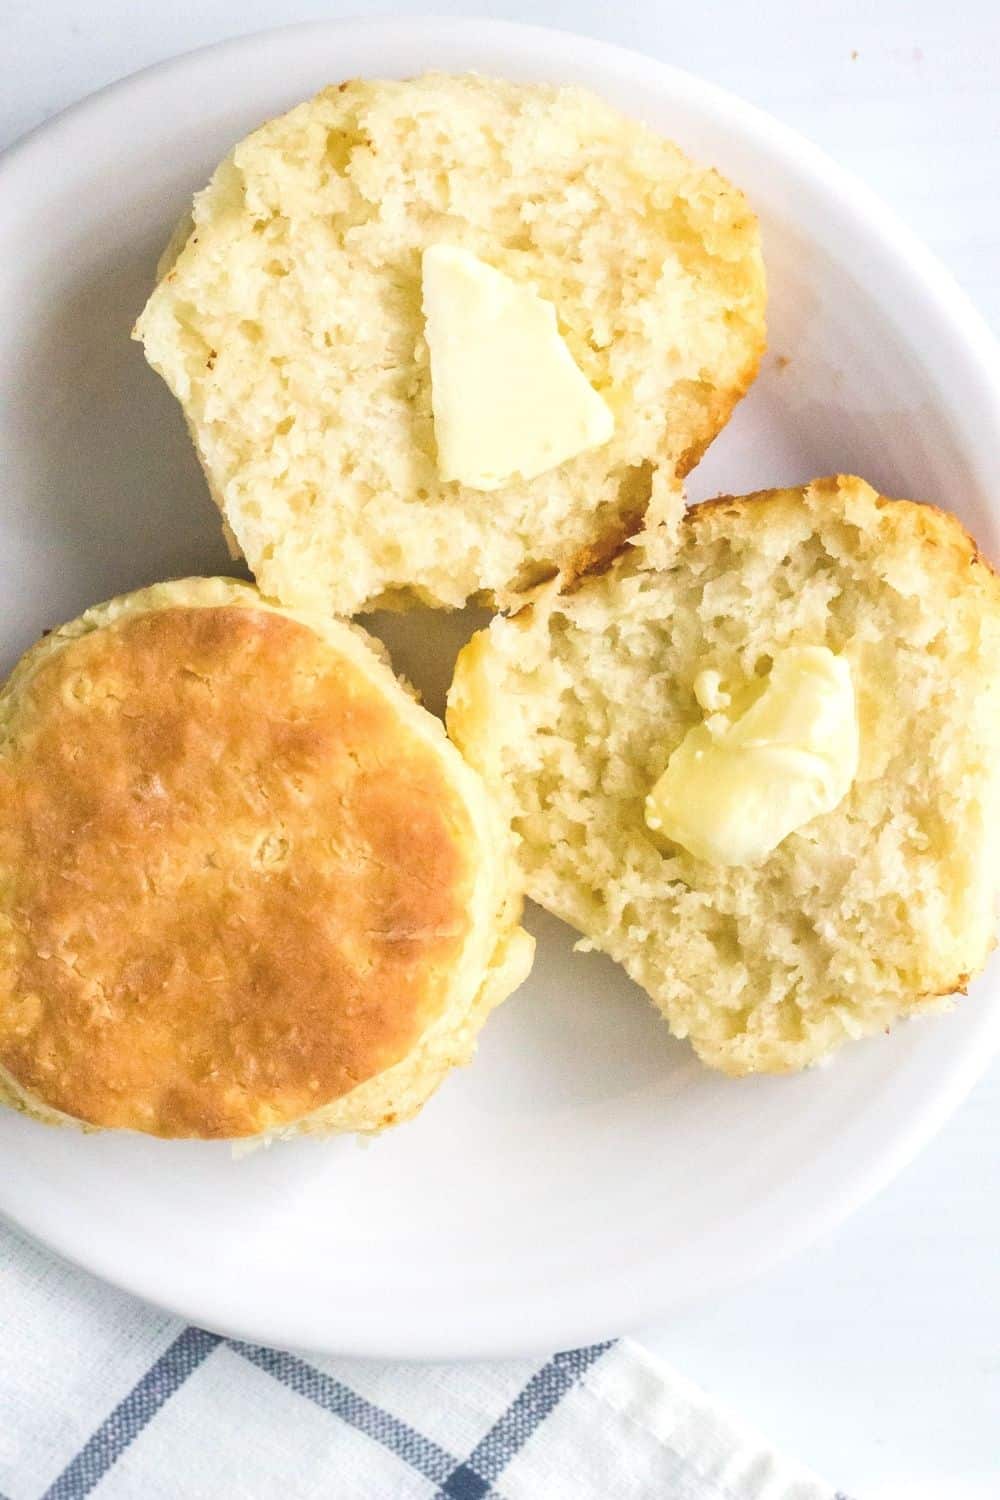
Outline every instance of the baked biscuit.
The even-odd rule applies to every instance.
[[[1000,583],[955,518],[928,506],[884,499],[858,478],[842,478],[695,506],[684,521],[680,548],[658,571],[639,546],[565,596],[541,599],[513,619],[498,619],[460,655],[450,699],[450,731],[512,817],[529,894],[622,964],[706,1063],[732,1074],[798,1070],[850,1039],[882,1030],[902,1015],[936,1007],[981,968],[993,943],[999,873],[994,842],[1000,795]],[[835,806],[783,833],[767,853],[730,863],[695,853],[651,825],[647,799],[685,738],[723,703],[720,683],[761,683],[792,648],[848,665],[856,702],[856,738],[843,737],[846,778],[834,794]],[[784,746],[782,765],[811,774],[815,756]],[[792,697],[788,719],[793,722],[804,700]],[[692,799],[680,819],[699,812]]]
[[[160,280],[135,328],[149,360],[179,400],[225,524],[265,593],[286,603],[345,615],[387,604],[463,605],[469,597],[505,606],[558,569],[568,578],[616,548],[648,511],[675,522],[683,509],[679,482],[715,436],[754,378],[763,349],[765,292],[757,223],[743,196],[717,173],[694,165],[679,149],[582,90],[433,74],[407,83],[353,81],[333,87],[254,132],[221,164],[161,262]],[[421,285],[422,252],[437,244],[469,252],[550,303],[573,361],[614,413],[611,439],[529,480],[514,479],[486,492],[439,476]]]
[[[414,1114],[452,1066],[468,1061],[487,1013],[525,976],[531,943],[518,927],[508,851],[480,784],[434,720],[396,680],[374,642],[352,626],[284,611],[231,579],[192,579],[159,585],[97,607],[34,646],[0,695],[0,1096],[43,1121],[139,1131],[162,1137],[259,1138],[305,1131],[376,1131]]]

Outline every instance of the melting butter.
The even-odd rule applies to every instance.
[[[614,428],[613,414],[576,364],[558,328],[555,308],[528,286],[522,285],[462,248],[439,244],[428,247],[423,256],[423,308],[430,361],[432,406],[440,477],[488,492],[516,478],[527,480],[611,439]]]
[[[721,675],[708,667],[695,677],[695,694],[707,718],[689,730],[646,799],[645,816],[648,827],[712,864],[734,866],[756,863],[777,847],[789,834],[840,804],[858,773],[859,729],[854,687],[848,660],[821,646],[795,646],[779,651],[766,678],[755,680],[731,694],[723,690]]]

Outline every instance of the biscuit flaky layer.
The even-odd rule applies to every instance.
[[[902,1014],[936,1005],[982,966],[994,941],[998,884],[995,832],[1000,811],[1000,584],[956,519],[929,506],[884,499],[859,479],[842,476],[803,487],[711,502],[689,511],[676,551],[650,537],[606,571],[479,634],[460,656],[448,711],[450,730],[513,816],[528,893],[621,963],[707,1063],[730,1073],[783,1072],[805,1066],[849,1039],[887,1028]],[[706,667],[737,683],[767,671],[775,655],[790,645],[824,645],[849,660],[859,709],[860,761],[850,792],[834,810],[803,825],[756,865],[717,867],[657,838],[645,824],[644,799],[689,729],[703,719],[693,680]]]
[[[446,1063],[468,1052],[470,1021],[498,945],[502,860],[475,781],[429,715],[415,704],[351,626],[310,624],[263,604],[255,591],[222,581],[190,580],[116,602],[39,644],[3,695],[0,719],[0,1068],[15,1102],[100,1127],[130,1128],[162,1136],[239,1137],[284,1130],[355,1099],[352,1128],[378,1129],[432,1088]],[[424,1049],[426,1067],[396,1092],[370,1088]]]
[[[459,606],[473,595],[506,605],[558,568],[568,578],[611,551],[651,512],[676,522],[681,512],[680,480],[717,433],[756,374],[764,342],[765,286],[757,223],[742,194],[717,173],[694,165],[678,148],[586,92],[472,77],[429,76],[404,82],[356,80],[331,88],[253,133],[221,164],[161,262],[162,278],[136,325],[148,359],[181,402],[213,495],[263,591],[285,603],[348,615],[387,601]],[[421,295],[421,253],[435,243],[464,248],[552,302],[573,360],[615,413],[613,439],[530,481],[514,480],[488,494],[439,478]]]

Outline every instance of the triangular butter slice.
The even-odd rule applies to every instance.
[[[558,330],[555,308],[530,287],[519,284],[464,249],[438,243],[423,253],[423,306],[430,359],[433,410],[440,476],[480,490],[496,490],[513,478],[531,479],[584,451],[607,443],[614,430],[613,414],[577,366]]]

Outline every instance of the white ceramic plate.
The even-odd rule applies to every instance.
[[[571,954],[572,937],[558,922],[535,917],[540,950],[533,978],[488,1024],[475,1066],[448,1081],[418,1121],[362,1149],[352,1140],[287,1145],[234,1162],[226,1146],[54,1133],[5,1111],[0,1119],[0,1212],[58,1252],[191,1320],[262,1342],[364,1355],[469,1356],[548,1350],[615,1334],[752,1273],[827,1228],[889,1179],[961,1100],[1000,1038],[995,970],[950,1017],[908,1023],[888,1037],[848,1048],[830,1068],[790,1079],[725,1080],[702,1069],[610,962]],[[0,165],[0,448],[5,462],[0,523],[0,641],[6,669],[41,630],[110,595],[170,575],[228,569],[213,511],[175,405],[128,338],[168,232],[218,159],[246,130],[328,82],[352,75],[409,75],[431,67],[588,85],[721,167],[746,189],[762,217],[771,285],[771,351],[758,384],[693,480],[693,496],[793,482],[840,469],[860,472],[887,493],[913,495],[956,509],[994,557],[1000,552],[1000,511],[991,496],[1000,444],[1000,400],[993,342],[947,276],[862,188],[784,127],[716,89],[642,57],[568,35],[502,24],[451,20],[314,24],[234,41],[144,72],[90,99],[31,136]],[[465,622],[420,614],[386,627],[396,659],[438,705]]]

